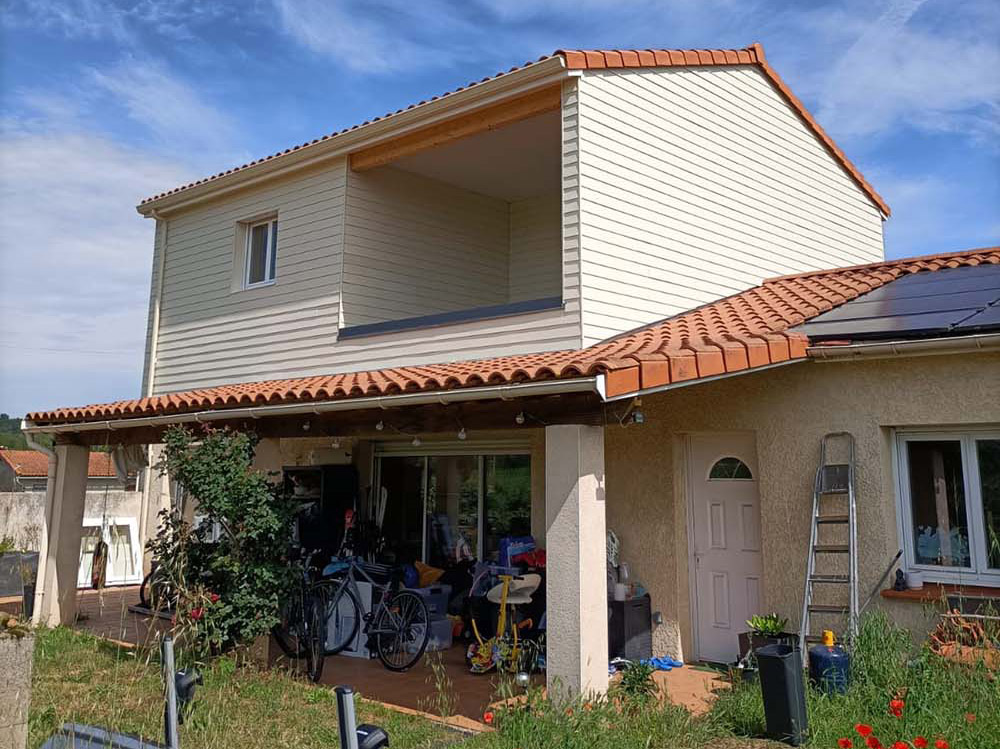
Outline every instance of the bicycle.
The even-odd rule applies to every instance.
[[[387,583],[379,583],[354,559],[342,561],[344,566],[329,577],[318,578],[316,569],[309,564],[315,551],[307,556],[302,582],[287,604],[281,622],[272,632],[286,656],[307,659],[306,669],[309,678],[315,682],[321,679],[324,657],[341,653],[355,638],[363,621],[365,626],[362,632],[385,668],[394,671],[405,671],[417,663],[426,648],[430,636],[429,615],[423,599],[411,591],[396,589],[396,580],[391,574]],[[359,577],[370,584],[377,593],[377,600],[370,614],[364,613],[357,582]],[[333,628],[329,626],[331,617],[336,617]]]
[[[311,681],[318,682],[322,675],[323,663],[326,652],[328,601],[326,588],[319,584],[317,568],[310,564],[317,551],[311,551],[305,555],[302,574],[299,579],[298,587],[293,590],[281,613],[281,621],[272,628],[272,633],[279,646],[287,657],[306,660],[306,672]]]
[[[498,619],[495,636],[485,640],[481,637],[476,620],[472,619],[473,633],[477,641],[469,645],[466,659],[472,673],[486,673],[494,668],[512,672],[521,670],[527,654],[519,636],[520,629],[531,624],[530,620],[518,622],[516,606],[531,603],[531,596],[541,583],[541,577],[535,573],[519,576],[500,574],[499,578],[501,582],[489,590],[486,598],[499,606]],[[527,651],[534,653],[538,647],[530,644]]]
[[[340,560],[344,567],[318,584],[329,588],[328,598],[330,614],[340,617],[335,628],[339,639],[332,644],[327,642],[327,654],[339,653],[352,642],[363,620],[364,626],[362,632],[386,669],[397,672],[406,671],[419,661],[425,650],[430,636],[430,618],[424,599],[412,591],[398,589],[399,576],[397,570],[368,564],[368,569],[388,577],[387,583],[380,583],[354,558]],[[372,585],[376,598],[371,613],[365,615],[357,582],[359,577]],[[341,611],[346,598],[353,610]]]

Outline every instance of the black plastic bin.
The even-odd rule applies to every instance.
[[[807,728],[807,715],[801,653],[797,647],[786,644],[772,644],[756,650],[760,683],[762,692],[768,737],[798,747],[805,739]]]

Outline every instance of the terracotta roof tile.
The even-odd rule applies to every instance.
[[[517,72],[558,56],[562,57],[566,68],[572,70],[586,70],[646,67],[741,65],[757,65],[834,157],[885,215],[890,215],[890,208],[842,151],[820,126],[766,60],[763,48],[758,42],[745,49],[710,49],[688,50],[666,49],[640,50],[582,50],[560,49],[553,53],[466,85],[361,123],[286,149],[282,151],[172,189],[142,200],[140,207],[189,189],[253,167],[326,141],[376,122],[380,122],[433,101],[447,97],[494,79]]]
[[[37,423],[74,422],[159,415],[168,413],[281,403],[335,400],[418,391],[449,390],[475,386],[573,378],[604,374],[608,396],[622,395],[647,388],[734,372],[807,357],[808,338],[788,329],[906,274],[987,263],[1000,265],[1000,246],[777,277],[741,293],[618,336],[588,348],[449,363],[401,367],[316,377],[233,384],[134,400],[32,413],[27,418]]]
[[[43,454],[34,450],[19,450],[0,448],[0,459],[11,467],[16,475],[20,477],[46,477],[48,473],[48,458]],[[113,478],[117,476],[109,453],[91,452],[89,456],[88,477],[93,478]]]

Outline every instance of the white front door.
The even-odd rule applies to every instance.
[[[761,569],[760,518],[755,441],[752,434],[733,433],[690,437],[688,474],[693,536],[690,562],[694,570],[693,606],[697,659],[730,664],[738,658],[738,635],[747,629],[745,622],[752,614],[760,613]]]

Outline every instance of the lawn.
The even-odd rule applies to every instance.
[[[922,736],[930,749],[941,739],[952,749],[1000,749],[1000,680],[983,666],[959,666],[911,643],[909,635],[878,615],[867,617],[853,657],[852,684],[846,695],[830,697],[809,690],[810,747],[835,749],[843,738],[859,749],[867,744],[854,725],[869,726],[883,749],[914,749]],[[535,693],[527,703],[494,713],[496,731],[465,739],[419,717],[404,715],[361,701],[358,718],[387,728],[395,749],[462,745],[462,749],[759,749],[784,746],[756,738],[764,733],[764,712],[757,684],[739,684],[721,695],[708,715],[695,719],[680,707],[652,702],[642,696],[615,694],[610,699],[556,704]],[[63,722],[76,720],[160,739],[162,702],[158,665],[89,635],[57,629],[39,632],[36,652],[30,747],[36,747]],[[205,684],[198,692],[193,718],[181,730],[183,747],[337,747],[336,704],[331,689],[314,686],[281,672],[237,666],[231,658],[219,658],[205,672]]]
[[[29,747],[36,748],[64,722],[83,722],[162,741],[163,699],[159,666],[140,656],[89,635],[59,628],[39,631],[35,654]],[[237,666],[232,659],[220,658],[204,671],[204,686],[197,690],[195,708],[190,721],[180,728],[183,749],[303,747],[339,747],[335,698],[330,688],[316,687],[278,671],[265,671]],[[390,733],[393,749],[444,748],[460,737],[418,717],[406,716],[363,701],[358,707],[358,720],[382,726]]]

